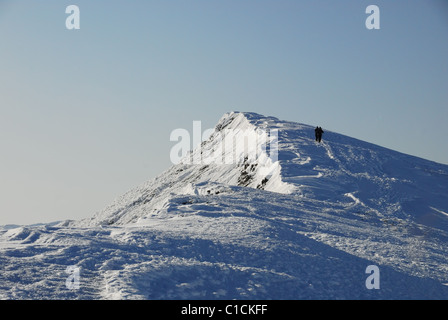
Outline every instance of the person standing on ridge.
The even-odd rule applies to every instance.
[[[322,138],[322,134],[324,133],[323,129],[320,127],[316,127],[315,131],[316,141],[318,141],[320,143]]]
[[[319,129],[319,133],[318,142],[320,143],[322,138],[322,134],[325,132],[323,130],[320,126]]]

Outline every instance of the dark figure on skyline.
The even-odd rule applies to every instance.
[[[316,127],[315,130],[315,134],[316,142],[317,140],[320,144],[322,138],[322,134],[324,133],[323,129],[320,127]]]

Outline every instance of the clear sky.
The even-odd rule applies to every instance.
[[[74,0],[0,1],[0,224],[23,224],[89,217],[126,191],[157,175],[170,166],[170,132],[178,127],[192,130],[193,120],[202,120],[203,129],[213,127],[224,113],[232,110],[249,111],[322,127],[406,153],[448,164],[448,0],[165,0]],[[380,30],[368,30],[365,25],[367,5],[376,4],[380,10]],[[80,8],[80,30],[66,29],[66,7],[73,4]]]

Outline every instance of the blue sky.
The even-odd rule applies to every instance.
[[[213,127],[223,113],[234,110],[255,112],[322,127],[406,153],[448,164],[448,110],[448,2],[444,0],[388,1],[341,0],[173,0],[139,1],[33,0],[11,1],[0,0],[0,177],[0,224],[13,223],[22,224],[89,217],[129,189],[157,175],[170,166],[169,152],[174,143],[169,141],[170,132],[177,128],[192,129],[193,120],[201,120],[203,129]],[[67,30],[65,8],[72,4],[78,5],[81,13],[81,30]],[[370,3],[380,7],[381,30],[367,30],[365,9]]]

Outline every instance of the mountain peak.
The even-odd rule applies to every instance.
[[[219,185],[245,187],[283,194],[289,194],[293,199],[352,205],[363,215],[378,219],[409,218],[431,226],[448,230],[448,223],[442,213],[448,212],[448,166],[404,154],[324,129],[323,142],[315,142],[314,126],[287,121],[250,112],[229,112],[222,116],[211,135],[178,163],[156,178],[127,193],[93,218],[87,224],[120,224],[138,221],[163,209],[174,195],[197,193],[203,188],[209,191]],[[216,184],[213,188],[208,188],[210,184]]]

